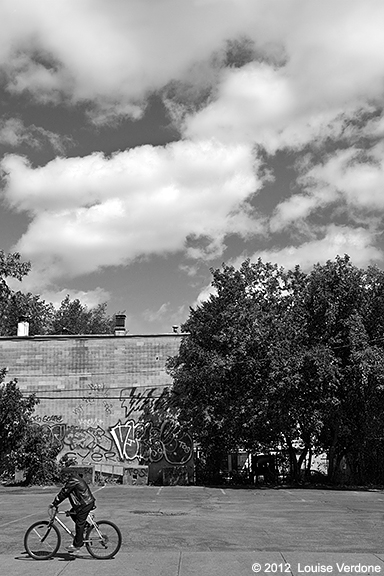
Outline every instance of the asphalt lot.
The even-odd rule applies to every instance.
[[[96,518],[113,520],[120,528],[124,540],[119,555],[122,574],[164,574],[168,576],[186,574],[216,574],[215,570],[207,567],[211,563],[224,566],[226,574],[243,574],[238,569],[242,561],[247,562],[248,569],[245,573],[252,574],[251,563],[257,559],[276,564],[278,573],[284,572],[284,564],[295,563],[295,570],[290,564],[290,574],[298,573],[298,559],[317,558],[317,562],[360,557],[381,562],[379,571],[384,572],[384,529],[384,491],[373,491],[310,489],[241,489],[198,487],[164,487],[94,486],[97,501]],[[47,507],[60,487],[22,488],[0,486],[0,567],[10,576],[38,574],[42,575],[99,574],[98,570],[85,551],[83,569],[76,558],[76,564],[63,554],[48,562],[27,561],[23,549],[23,535],[29,524],[47,516]],[[62,550],[71,541],[63,534]],[[71,563],[71,572],[62,570]],[[84,566],[92,566],[91,571],[84,571]],[[103,562],[98,561],[97,566],[105,566]],[[112,576],[120,572],[110,571]],[[61,509],[68,507],[63,502]]]

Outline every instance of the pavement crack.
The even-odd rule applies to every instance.
[[[280,554],[282,557],[284,561],[285,565],[289,565],[289,570],[291,575],[293,576],[293,571],[292,573],[290,562],[289,564],[281,551]]]
[[[73,561],[69,560],[68,560],[60,571],[55,574],[55,576],[60,576],[68,567],[68,565]]]
[[[179,555],[179,559],[177,571],[177,576],[180,576],[181,565],[182,557],[182,552],[180,551]]]

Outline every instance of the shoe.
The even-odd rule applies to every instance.
[[[67,547],[67,551],[74,553],[75,552],[80,551],[80,548],[75,546],[72,544],[68,546]]]

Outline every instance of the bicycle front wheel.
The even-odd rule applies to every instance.
[[[121,546],[122,540],[121,532],[117,526],[111,522],[106,520],[97,522],[96,526],[91,526],[87,532],[85,540],[85,544],[88,551],[95,559],[109,559],[116,555]]]
[[[26,532],[24,538],[24,547],[29,556],[37,560],[46,560],[52,558],[56,553],[60,547],[61,539],[60,533],[57,527],[48,521],[43,520],[36,522],[29,527]]]

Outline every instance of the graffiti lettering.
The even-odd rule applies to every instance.
[[[84,406],[93,405],[97,399],[108,398],[109,390],[105,384],[106,383],[93,383],[91,382],[86,385],[88,389],[84,395],[80,400],[80,402],[77,406],[73,408],[73,413],[78,416],[84,414]],[[113,404],[109,403],[104,400],[104,407],[105,411],[109,414],[113,412]]]
[[[124,424],[119,420],[115,426],[110,428],[110,431],[119,453],[121,460],[133,460],[137,456],[139,445],[138,441],[135,438],[135,424],[133,420],[129,420]]]
[[[105,401],[103,403],[105,412],[109,415],[113,413],[113,404],[109,402]]]
[[[32,420],[37,423],[61,423],[64,416],[60,415],[53,414],[51,415],[43,415],[45,416],[36,415],[32,417]]]
[[[156,398],[153,397],[156,391],[156,387],[150,388],[146,388],[142,389],[135,387],[131,387],[129,388],[125,388],[121,390],[120,395],[121,407],[125,409],[125,417],[127,418],[134,412],[142,411],[146,407],[151,408],[156,401]]]
[[[110,432],[113,438],[121,460],[132,460],[137,457],[142,462],[158,462],[164,457],[166,461],[172,464],[183,464],[187,462],[191,459],[193,451],[193,444],[191,436],[177,425],[170,422],[164,422],[160,428],[153,426],[152,422],[141,423],[141,422],[136,423],[131,419],[123,423],[119,420],[115,426],[110,428]]]
[[[92,427],[95,428],[102,425],[103,424],[103,420],[102,419],[94,418],[82,419],[80,418],[78,422],[79,426],[82,428],[88,428]]]

